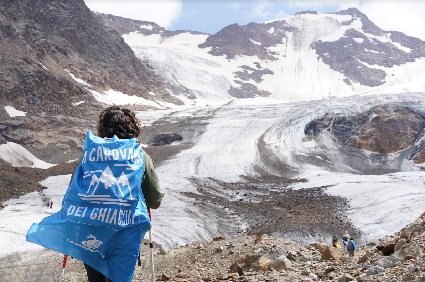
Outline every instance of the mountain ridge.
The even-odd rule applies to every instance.
[[[83,0],[73,0],[66,3],[59,1],[31,1],[25,0],[16,5],[15,1],[5,1],[0,9],[1,42],[0,55],[3,61],[0,71],[6,80],[2,80],[2,103],[16,106],[25,111],[36,111],[41,108],[46,112],[54,114],[63,111],[71,113],[77,110],[72,104],[82,100],[94,104],[95,100],[89,90],[101,91],[111,89],[119,90],[129,94],[150,98],[148,92],[155,91],[158,97],[178,103],[178,101],[172,98],[155,77],[154,73],[135,57],[133,52],[124,42],[115,30],[107,29],[94,18],[92,13],[85,5]],[[84,80],[86,84],[76,81],[74,77]]]
[[[95,14],[104,22],[109,22],[109,26],[123,26],[127,20],[138,27],[120,32],[124,39],[145,63],[158,71],[159,75],[177,97],[202,98],[207,96],[232,98],[265,97],[294,101],[340,97],[364,93],[394,91],[399,86],[408,89],[406,82],[411,81],[417,83],[408,91],[425,91],[425,85],[419,82],[420,73],[425,72],[425,42],[417,38],[411,37],[395,31],[387,32],[378,27],[356,8],[351,8],[339,12],[324,14],[313,12],[301,12],[287,18],[261,23],[251,23],[244,25],[232,24],[211,35],[181,31],[169,32],[147,22],[118,18],[111,15]],[[205,89],[205,94],[194,86],[206,83],[216,91]],[[211,73],[201,75],[199,63]],[[161,53],[169,58],[166,61],[159,57]],[[183,71],[195,73],[190,78]],[[183,70],[179,68],[182,63],[187,67]],[[178,62],[173,62],[174,58],[178,58]]]

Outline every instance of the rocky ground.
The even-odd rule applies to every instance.
[[[322,243],[302,245],[286,239],[267,236],[268,235],[244,236],[229,239],[216,238],[211,242],[199,242],[165,252],[161,250],[157,251],[155,257],[157,280],[164,281],[329,281],[425,281],[425,224],[425,213],[415,222],[399,232],[380,241],[363,246],[358,250],[353,258],[343,255],[341,250]],[[142,278],[146,273],[138,268],[135,279]]]
[[[355,238],[361,238],[361,232],[352,225],[343,212],[348,206],[347,200],[341,197],[331,196],[326,193],[326,187],[313,187],[309,189],[296,190],[285,188],[291,183],[304,180],[270,176],[260,178],[250,178],[240,182],[225,183],[214,179],[192,179],[198,186],[197,193],[184,193],[188,198],[193,200],[193,204],[203,209],[207,209],[218,218],[228,219],[227,222],[231,222],[231,226],[221,226],[223,234],[229,234],[229,230],[237,230],[233,235],[259,235],[263,234],[290,239],[300,242],[305,242],[314,240],[329,241],[333,234],[342,234],[347,228]],[[240,222],[248,223],[248,227],[240,226],[239,231],[237,227]]]
[[[376,282],[425,281],[425,213],[416,221],[399,232],[381,240],[360,247],[352,258],[345,255],[338,249],[322,243],[300,244],[286,239],[264,235],[245,235],[232,238],[217,237],[208,242],[197,242],[174,249],[167,250],[156,244],[154,249],[155,279],[157,281],[268,281],[336,281],[340,282],[353,281]],[[0,263],[4,264],[5,260],[15,260],[15,265],[0,268],[0,281],[56,281],[62,266],[62,255],[47,250],[35,257],[28,255],[17,254],[1,259]],[[146,240],[141,250],[142,256],[142,266],[136,266],[133,281],[150,281],[149,271],[150,267],[149,248]],[[87,281],[83,265],[80,261],[71,258],[68,262],[63,281]]]

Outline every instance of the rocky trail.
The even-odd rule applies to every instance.
[[[159,245],[155,245],[154,253],[155,273],[156,281],[270,281],[336,281],[340,282],[351,281],[374,281],[390,282],[425,281],[425,214],[399,232],[375,242],[360,246],[354,257],[350,258],[339,249],[329,246],[332,244],[317,243],[304,245],[283,238],[279,238],[266,235],[245,235],[232,238],[217,237],[208,242],[197,242],[173,249],[167,250]],[[15,260],[15,265],[19,264],[21,268],[2,268],[0,281],[31,281],[17,279],[26,273],[25,279],[40,278],[32,281],[54,281],[61,270],[62,255],[47,250],[29,263],[28,257],[16,255],[9,256],[1,260]],[[149,243],[145,241],[141,249],[142,259],[142,266],[136,266],[135,276],[132,281],[149,281]],[[87,281],[82,263],[74,259],[70,259],[65,274],[64,281]]]
[[[376,242],[361,246],[352,259],[347,254],[343,255],[340,249],[334,248],[327,244],[319,243],[304,245],[285,239],[263,235],[247,235],[226,239],[219,237],[210,242],[198,242],[168,251],[160,248],[155,251],[155,264],[157,281],[336,281],[340,282],[351,281],[425,281],[425,214],[412,224],[395,234]],[[134,281],[146,277],[147,273],[138,266]]]

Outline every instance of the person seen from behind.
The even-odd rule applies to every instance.
[[[102,111],[99,116],[97,127],[97,135],[90,131],[87,132],[80,160],[74,169],[68,189],[64,196],[60,210],[44,218],[38,223],[33,223],[26,234],[26,241],[30,242],[61,253],[65,255],[60,282],[62,280],[68,256],[81,260],[85,266],[89,282],[130,282],[133,278],[142,240],[144,236],[151,226],[149,215],[149,208],[154,209],[159,207],[163,197],[153,163],[149,155],[144,152],[138,139],[141,129],[141,123],[133,111],[121,107],[113,106]],[[50,208],[53,202],[50,198]]]
[[[141,121],[136,117],[134,111],[116,106],[113,106],[106,109],[101,112],[98,119],[97,130],[98,136],[104,138],[111,138],[115,135],[120,139],[138,138],[141,131]],[[143,151],[144,159],[144,170],[141,188],[147,207],[154,209],[159,208],[164,195],[161,191],[158,178],[155,170],[153,161],[147,153]],[[106,282],[111,281],[101,273],[88,265],[84,264],[87,274],[89,282]]]
[[[350,238],[347,245],[347,251],[349,255],[349,257],[354,257],[354,254],[357,250],[357,245],[353,238]]]

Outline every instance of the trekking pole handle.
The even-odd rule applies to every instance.
[[[63,261],[63,268],[66,268],[67,261],[68,257],[69,256],[65,255]]]
[[[151,209],[148,207],[148,213],[150,221],[152,221]]]

